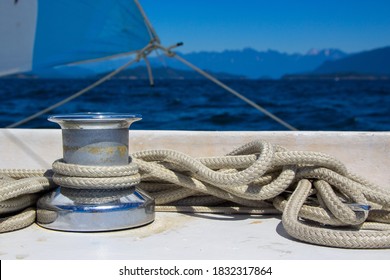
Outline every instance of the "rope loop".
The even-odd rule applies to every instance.
[[[150,161],[164,161],[181,167],[192,173],[195,178],[202,180],[206,182],[217,186],[234,185],[239,185],[248,184],[252,181],[262,176],[270,167],[272,162],[274,150],[272,145],[266,142],[258,141],[251,143],[250,147],[256,152],[260,153],[255,162],[247,168],[241,171],[229,172],[229,173],[212,170],[198,160],[179,152],[171,150],[156,150],[144,151],[132,154],[132,157],[139,160]]]
[[[94,190],[121,189],[128,188],[140,183],[140,176],[138,172],[138,166],[134,163],[130,161],[129,165],[119,166],[90,166],[70,164],[64,162],[62,158],[54,162],[52,166],[54,171],[53,180],[56,184],[65,188]]]
[[[131,163],[131,157],[128,165],[114,166],[92,166],[80,165],[65,163],[63,159],[59,159],[53,162],[52,169],[55,173],[68,176],[79,177],[99,178],[106,177],[120,177],[125,176],[134,175],[138,173],[138,166],[132,162]]]

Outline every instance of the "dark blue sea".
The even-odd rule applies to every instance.
[[[147,80],[121,80],[117,79],[108,81],[97,88],[41,117],[21,126],[25,128],[58,128],[56,124],[47,121],[47,115],[80,112],[104,112],[137,113],[143,115],[143,120],[134,124],[131,129],[160,130],[183,130],[234,131],[287,130],[282,126],[265,116],[236,97],[206,80],[156,80],[156,87],[150,87]],[[223,82],[300,130],[375,131],[390,131],[390,81],[295,81],[273,80],[224,80]],[[0,79],[0,127],[4,127],[39,111],[67,97],[94,82],[94,80],[53,80],[31,79]]]

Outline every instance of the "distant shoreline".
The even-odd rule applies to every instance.
[[[363,74],[355,73],[336,73],[332,74],[297,74],[285,75],[280,79],[283,80],[295,81],[302,80],[332,80],[336,81],[343,80],[352,80],[350,81],[356,80],[375,81],[379,81],[390,80],[390,76],[386,75]]]
[[[265,76],[258,78],[251,78],[240,75],[236,75],[228,73],[215,72],[204,70],[206,71],[218,79],[223,80],[265,80],[300,81],[355,81],[359,80],[368,81],[386,81],[390,80],[390,75],[389,75],[354,73],[340,73],[318,74],[306,73],[308,74],[287,74],[278,79]],[[202,80],[206,78],[193,71],[184,70],[168,67],[164,68],[162,67],[152,68],[154,80]],[[142,66],[127,69],[113,77],[112,80],[149,80],[146,67]],[[101,78],[103,74],[85,77],[40,77],[36,75],[26,74],[16,74],[0,77],[0,79],[39,79],[46,80],[44,79],[54,80],[58,79],[95,80]]]

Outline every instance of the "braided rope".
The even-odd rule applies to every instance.
[[[134,164],[130,162],[128,165],[118,166],[88,166],[78,165],[66,163],[61,159],[54,161],[52,167],[53,171],[57,174],[59,174],[76,177],[102,178],[105,177],[118,177],[129,176],[138,174],[138,167]]]
[[[17,230],[28,226],[35,222],[36,216],[36,212],[35,208],[31,207],[26,209],[25,209],[21,212],[11,216],[8,216],[0,218],[0,232],[5,233],[3,232],[8,232]]]
[[[341,162],[326,154],[314,152],[287,151],[285,148],[261,141],[255,141],[242,146],[223,157],[194,158],[173,150],[151,150],[132,153],[132,161],[128,166],[112,167],[90,167],[67,164],[60,160],[53,163],[54,175],[44,170],[0,170],[0,214],[4,216],[0,221],[0,232],[15,230],[27,226],[33,222],[31,210],[22,210],[32,205],[38,196],[31,195],[49,190],[54,187],[52,181],[64,187],[66,194],[79,203],[91,203],[89,192],[95,192],[92,203],[104,203],[116,198],[122,192],[137,184],[155,198],[157,211],[239,214],[273,214],[282,212],[282,223],[288,233],[295,238],[303,241],[326,246],[349,248],[390,248],[390,191],[373,184],[367,180],[349,172]]]
[[[388,248],[390,245],[390,231],[370,231],[336,230],[325,228],[314,227],[306,224],[299,220],[299,212],[307,197],[312,185],[309,180],[304,179],[299,182],[297,187],[288,202],[284,210],[282,217],[283,226],[290,235],[298,239],[315,244],[345,248]]]

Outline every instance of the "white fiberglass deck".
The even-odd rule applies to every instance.
[[[358,250],[338,249],[311,245],[294,240],[287,235],[282,226],[280,216],[255,216],[241,215],[231,216],[196,214],[156,213],[156,220],[151,224],[137,229],[100,233],[72,233],[53,231],[33,225],[25,229],[0,235],[0,259],[7,259],[230,259],[390,259],[390,249],[382,250]],[[195,156],[222,155],[237,147],[255,139],[261,139],[295,150],[319,151],[333,155],[345,163],[350,170],[365,177],[386,188],[390,188],[390,173],[387,169],[390,165],[390,133],[352,132],[201,132],[167,131],[130,131],[130,151],[157,148],[174,149]],[[15,129],[11,130],[3,129],[0,133],[0,168],[48,168],[55,159],[62,157],[61,130]]]

